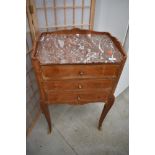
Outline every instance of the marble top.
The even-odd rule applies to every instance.
[[[107,34],[56,34],[52,33],[47,34],[46,33],[42,34],[40,38],[39,38],[36,55],[37,59],[43,64],[78,64],[85,63],[83,64],[92,63],[111,63],[120,62],[123,58],[122,54],[121,53]]]

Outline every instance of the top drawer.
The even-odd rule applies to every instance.
[[[118,74],[119,66],[119,65],[112,64],[98,65],[89,65],[85,64],[87,65],[47,65],[41,66],[42,75],[44,80],[61,79],[65,79],[82,78],[116,78]]]

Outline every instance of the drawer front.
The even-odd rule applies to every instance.
[[[111,90],[113,86],[114,82],[114,80],[110,79],[82,79],[80,80],[69,80],[53,81],[44,81],[43,83],[45,91],[60,91],[65,90],[63,91],[73,90],[77,91],[86,90],[103,89],[106,89]]]
[[[51,92],[47,94],[47,100],[48,104],[56,103],[60,103],[63,104],[61,103],[76,104],[82,104],[92,102],[101,102],[105,101],[108,97],[109,93],[105,91],[92,91],[84,92],[80,91],[82,92],[69,92],[61,93],[59,92],[55,93],[57,92],[51,93]]]
[[[119,66],[120,65],[110,64],[104,65],[53,65],[41,66],[42,74],[44,80],[61,79],[65,79],[82,78],[116,78],[118,74]]]

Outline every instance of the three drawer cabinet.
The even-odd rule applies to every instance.
[[[48,105],[55,104],[68,104],[79,105],[89,103],[101,102],[105,102],[105,105],[101,114],[98,127],[100,129],[102,125],[104,119],[114,102],[114,92],[118,82],[124,65],[126,60],[126,55],[119,41],[109,33],[105,32],[98,32],[87,30],[73,29],[71,30],[63,30],[52,32],[44,32],[39,35],[33,47],[32,52],[32,61],[39,87],[40,93],[40,105],[43,112],[48,123],[50,133],[51,131],[51,121],[49,112]]]

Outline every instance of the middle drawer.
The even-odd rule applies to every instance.
[[[50,81],[44,81],[43,84],[45,91],[57,91],[61,90],[60,91],[64,90],[65,91],[74,90],[78,91],[76,90],[83,90],[88,89],[86,90],[95,89],[110,89],[108,90],[112,89],[114,82],[114,80],[112,79],[81,79],[77,80],[64,80],[60,81],[62,80]]]

